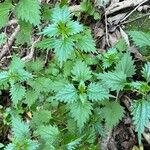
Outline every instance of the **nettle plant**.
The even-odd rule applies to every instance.
[[[66,6],[60,8],[57,5],[52,11],[50,24],[46,27],[38,34],[44,38],[36,44],[36,49],[40,51],[43,55],[45,50],[51,52],[52,57],[46,66],[41,56],[40,57],[25,64],[18,56],[14,55],[7,71],[0,71],[0,86],[1,92],[10,90],[9,91],[12,104],[8,110],[7,108],[8,117],[10,117],[12,121],[10,122],[12,129],[11,143],[6,146],[4,150],[38,150],[61,149],[66,149],[70,150],[75,149],[97,149],[99,146],[98,141],[106,135],[107,131],[112,130],[113,127],[116,126],[123,117],[125,112],[124,107],[120,105],[119,93],[130,92],[136,92],[138,95],[137,99],[132,101],[130,110],[133,117],[133,123],[138,133],[139,140],[139,144],[141,144],[141,135],[144,131],[145,126],[148,124],[150,116],[150,109],[149,94],[150,88],[149,84],[150,80],[150,64],[148,61],[141,70],[142,81],[135,81],[133,77],[136,73],[136,69],[135,62],[123,40],[119,41],[114,47],[103,53],[99,54],[96,50],[95,43],[92,37],[90,29],[72,19],[73,15]],[[142,32],[133,31],[128,33],[136,45],[141,48],[148,46],[150,46],[150,35]]]

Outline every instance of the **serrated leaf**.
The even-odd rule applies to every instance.
[[[11,1],[7,0],[1,4],[0,5],[0,29],[5,26],[9,19],[9,12],[12,7]]]
[[[96,47],[95,42],[92,37],[91,33],[89,33],[91,32],[87,33],[84,35],[79,35],[76,41],[76,45],[74,46],[78,47],[76,48],[82,51],[83,52],[96,52],[96,48],[94,47]]]
[[[38,0],[20,0],[16,7],[15,8],[16,15],[18,19],[25,20],[23,21],[29,22],[35,26],[40,24],[40,14],[41,14],[40,10],[40,6]]]
[[[93,105],[89,102],[87,101],[83,103],[79,102],[73,103],[73,105],[69,105],[70,112],[72,117],[76,122],[77,120],[77,125],[80,131],[84,126],[84,124],[88,121],[91,114],[92,114],[91,110],[93,109],[92,106]]]
[[[69,7],[64,6],[61,8],[57,6],[57,7],[54,8],[52,12],[52,21],[56,23],[62,22],[65,23],[69,20],[70,20],[71,16],[71,14],[68,8]]]
[[[142,76],[147,80],[145,81],[150,82],[150,62],[147,62],[142,69]]]
[[[86,63],[79,60],[79,61],[76,62],[73,68],[72,72],[73,76],[73,80],[77,81],[81,82],[79,81],[84,81],[89,80],[92,76],[91,75],[92,71],[91,73],[90,69],[86,64]]]
[[[25,87],[18,83],[17,83],[13,85],[10,90],[11,98],[14,105],[17,105],[18,102],[23,99],[24,96],[26,91]]]
[[[10,65],[9,68],[12,72],[16,72],[15,71],[23,69],[25,65],[23,61],[18,57],[14,55],[13,57]]]
[[[52,50],[55,46],[54,42],[55,44],[55,39],[53,38],[46,38],[48,39],[44,39],[41,41],[37,42],[37,44],[35,46],[40,49],[45,50]]]
[[[101,111],[102,111],[102,116],[104,117],[106,124],[107,128],[111,129],[116,125],[117,125],[124,115],[124,110],[122,106],[117,102],[113,101],[115,102],[109,102],[109,101],[105,104],[105,108],[104,106]]]
[[[0,72],[0,85],[4,83],[2,82],[6,82],[4,81],[8,80],[9,75],[7,71],[4,71]]]
[[[28,138],[29,136],[29,125],[28,125],[21,120],[20,118],[16,117],[12,117],[12,129],[14,137],[21,141],[24,139]]]
[[[20,29],[20,30],[17,35],[16,38],[16,43],[19,44],[24,44],[25,43],[30,44],[32,31],[32,25],[30,23],[23,21],[19,21]]]
[[[7,145],[4,149],[5,150],[17,150],[15,148],[15,144],[11,143]]]
[[[107,99],[109,98],[109,94],[108,90],[107,90],[99,84],[97,83],[90,83],[90,84],[87,89],[87,94],[90,100],[94,101],[98,101],[102,100]]]
[[[102,75],[102,73],[98,75],[98,78],[101,79],[102,83],[112,90],[113,91],[117,90],[115,91],[123,90],[124,87],[126,82],[126,76],[123,72],[119,71],[121,72],[104,72]]]
[[[50,86],[51,84],[51,80],[48,78],[42,77],[38,77],[40,78],[36,78],[32,80],[28,81],[28,83],[35,91],[40,92],[50,92],[51,90]]]
[[[42,126],[38,127],[38,128],[35,132],[36,135],[40,136],[41,140],[42,139],[49,144],[51,144],[57,139],[59,135],[59,131],[57,127],[55,126],[47,125],[49,126]]]
[[[135,69],[134,60],[133,62],[132,58],[129,53],[125,53],[127,54],[124,54],[120,61],[118,63],[115,68],[117,72],[121,72],[120,71],[124,73],[124,75],[125,73],[127,77],[132,77],[135,73]]]
[[[74,44],[72,40],[73,39],[67,38],[63,40],[59,39],[61,40],[56,40],[55,43],[55,53],[58,60],[61,64],[66,61],[74,50],[73,46]]]
[[[114,48],[109,49],[106,53],[105,51],[102,55],[102,57],[103,67],[106,68],[110,67],[112,65],[117,62],[118,62],[119,58],[117,50]]]
[[[146,93],[147,94],[150,90],[149,85],[145,82],[139,81],[135,81],[137,82],[131,82],[131,86],[137,90],[142,93]]]
[[[148,101],[144,100],[140,100],[132,102],[131,109],[132,112],[130,113],[133,115],[133,119],[136,130],[138,133],[139,144],[141,144],[141,135],[144,131],[144,129],[148,123],[150,118],[150,103]]]
[[[131,37],[135,44],[137,46],[141,47],[150,46],[150,34],[148,33],[147,33],[140,31],[129,31],[128,33],[130,37]]]
[[[35,103],[38,98],[39,94],[38,92],[31,89],[27,90],[25,94],[25,98],[24,103],[28,105],[30,107]]]
[[[48,123],[51,118],[53,118],[51,116],[51,112],[48,110],[40,110],[38,111],[37,111],[33,113],[33,117],[31,121],[31,126],[36,128],[44,124],[44,123]]]
[[[61,89],[60,90],[56,95],[56,99],[62,102],[71,103],[75,102],[76,100],[77,102],[78,97],[76,88],[71,84],[68,84],[66,85]]]

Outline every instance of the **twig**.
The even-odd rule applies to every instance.
[[[134,19],[126,21],[119,23],[122,25],[133,22],[137,20],[150,15],[150,13],[146,13],[148,14],[145,14]]]
[[[34,48],[36,43],[42,38],[40,36],[38,39],[33,42],[31,48],[30,53],[26,56],[21,59],[25,62],[26,62],[30,61],[33,57],[35,48]]]
[[[108,15],[109,15],[121,10],[124,9],[131,7],[137,6],[138,5],[142,2],[144,1],[142,0],[138,0],[140,1],[134,0],[128,0],[124,1],[116,3],[113,4],[108,7],[105,12],[107,16]],[[149,1],[150,0],[145,0],[144,3]]]
[[[143,4],[148,0],[143,0],[145,1],[141,1],[131,12],[120,21],[121,22],[125,21],[128,17],[132,14]]]
[[[3,47],[3,48],[0,53],[0,61],[4,55],[8,52],[14,41],[16,36],[20,29],[20,26],[18,25],[15,30],[14,32],[10,37],[7,42]]]
[[[108,33],[107,20],[107,16],[105,12],[105,30],[106,36],[105,34],[106,38],[106,41],[108,46],[110,47],[110,45],[108,37]]]

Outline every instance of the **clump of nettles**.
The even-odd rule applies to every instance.
[[[91,35],[91,31],[86,27],[85,27],[77,21],[73,21],[72,19],[73,15],[68,9],[69,8],[65,6],[61,8],[57,7],[53,9],[51,18],[51,22],[47,27],[43,29],[43,32],[39,33],[47,37],[37,45],[37,46],[41,48],[45,48],[50,50],[54,49],[55,54],[59,62],[62,63],[66,61],[68,59],[73,55],[80,52],[83,53],[96,52],[95,43]]]
[[[72,150],[76,148],[79,149],[84,149],[86,144],[91,149],[97,149],[98,146],[97,141],[98,136],[104,136],[106,131],[111,130],[123,117],[125,112],[123,106],[120,105],[118,97],[119,93],[125,90],[134,91],[139,95],[140,99],[136,100],[131,103],[131,113],[133,116],[134,123],[139,139],[139,144],[141,144],[141,135],[144,131],[145,126],[148,124],[150,117],[149,113],[150,109],[149,95],[150,89],[149,83],[150,81],[150,62],[146,63],[142,69],[141,74],[143,78],[143,81],[133,81],[132,78],[136,72],[136,68],[135,63],[124,41],[119,41],[115,46],[104,53],[97,55],[94,41],[92,37],[90,29],[89,29],[78,22],[72,19],[73,15],[66,6],[60,8],[57,5],[52,11],[50,24],[39,34],[44,36],[42,41],[37,44],[36,47],[44,50],[48,50],[54,53],[54,59],[53,57],[45,68],[44,61],[40,58],[25,64],[21,59],[14,55],[7,71],[0,71],[0,90],[9,90],[12,103],[5,122],[9,124],[10,114],[11,116],[12,135],[11,142],[5,148],[5,150],[38,150],[63,149]],[[133,31],[128,33],[137,47],[141,48],[150,46],[150,34],[136,31]],[[34,25],[39,25],[39,15],[32,19],[28,14],[24,17],[24,13],[29,0],[23,0],[18,3],[16,12],[17,17]],[[31,1],[34,5],[34,9],[39,14],[39,4],[32,0]],[[21,116],[30,121],[26,122],[21,119]],[[91,53],[95,53],[94,57]],[[25,3],[26,5],[21,5]]]

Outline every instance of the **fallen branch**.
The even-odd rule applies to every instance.
[[[39,41],[40,41],[41,37],[38,38],[38,39],[33,42],[31,48],[30,53],[26,56],[21,59],[25,62],[29,62],[33,57],[35,48],[34,48],[36,43]]]
[[[121,20],[122,23],[124,21],[132,14],[143,4],[148,0],[143,0],[145,1],[140,1],[142,2],[138,4],[130,13]]]
[[[138,5],[144,1],[142,0],[137,0],[139,1],[135,0],[127,0],[125,1],[120,2],[116,3],[115,3],[111,5],[107,8],[105,13],[107,14],[105,15],[109,15],[121,10],[124,9],[131,7],[134,7]],[[144,3],[149,1],[150,0],[145,0]]]
[[[18,25],[15,30],[14,32],[10,37],[6,43],[3,47],[1,51],[0,52],[0,61],[4,55],[8,52],[14,41],[16,36],[20,29],[20,26]]]

